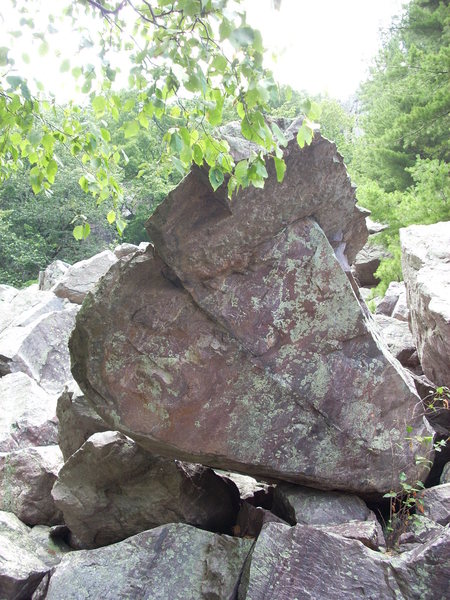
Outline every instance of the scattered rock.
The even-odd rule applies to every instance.
[[[58,429],[56,415],[56,398],[48,394],[32,379],[24,373],[16,372],[0,378],[0,396],[1,400],[0,421],[0,452],[8,452],[22,448],[58,444]]]
[[[51,264],[47,266],[45,270],[39,272],[39,279],[38,283],[39,287],[39,290],[50,290],[56,283],[60,281],[70,267],[69,263],[59,260],[54,260]]]
[[[0,594],[2,599],[29,600],[34,591],[50,568],[38,556],[39,552],[38,545],[29,535],[29,528],[22,523],[11,513],[0,511]]]
[[[391,317],[380,314],[374,314],[376,324],[380,329],[382,338],[388,346],[389,350],[393,355],[402,365],[414,368],[419,366],[419,363],[414,339],[410,331],[408,323]]]
[[[424,515],[433,521],[443,526],[447,525],[450,521],[450,482],[432,487],[423,491],[422,495]]]
[[[62,514],[55,506],[51,495],[51,491],[63,462],[63,458],[59,446],[44,446],[46,447],[25,448],[11,452],[0,453],[0,509],[14,513],[20,520],[28,525],[54,525],[62,522]]]
[[[63,298],[68,298],[70,302],[81,304],[89,291],[93,290],[99,280],[118,259],[111,250],[106,250],[88,259],[78,262],[71,266],[52,289],[56,296]]]
[[[104,548],[75,552],[66,556],[55,570],[48,585],[47,600],[89,600],[95,598],[114,600],[119,598],[148,599],[150,592],[152,600],[185,600],[189,598],[234,598],[243,566],[253,541],[214,534],[183,524],[169,524],[137,535],[119,543]]]
[[[450,386],[450,221],[429,225],[414,225],[400,230],[400,238],[402,250],[402,266],[410,312],[410,320],[411,330],[414,336],[423,370],[429,379],[438,385]]]
[[[74,325],[79,306],[68,305],[64,310],[47,313],[25,326],[9,327],[0,335],[0,373],[5,374],[20,371],[29,375],[45,390],[50,393],[58,393],[71,375],[70,370],[70,359],[67,345],[68,339]]]
[[[124,243],[117,246],[116,247],[113,252],[117,259],[121,259],[127,257],[131,257],[129,256],[137,251],[139,251],[139,247],[133,244],[128,243]]]
[[[389,258],[390,254],[386,250],[380,243],[376,241],[376,235],[372,235],[369,239],[368,243],[358,252],[353,263],[353,270],[358,283],[361,287],[368,286],[376,286],[380,281],[375,277],[375,273],[379,266],[382,259]]]
[[[401,298],[402,305],[406,305],[406,290],[404,282],[392,281],[389,285],[383,298],[377,305],[375,313],[378,315],[393,316],[394,311]],[[402,318],[399,320],[408,320],[407,316],[406,319]]]
[[[112,543],[144,530],[171,522],[183,522],[214,531],[229,532],[236,521],[239,499],[236,488],[232,488],[211,470],[197,465],[189,465],[149,455],[130,439],[116,432],[95,433],[64,465],[52,492],[56,506],[62,510],[65,522],[71,531],[71,545],[80,548],[92,548]]]
[[[291,524],[322,525],[345,523],[352,521],[376,520],[374,513],[370,511],[365,502],[355,495],[346,494],[330,491],[325,492],[301,486],[285,484],[276,485],[274,496],[273,512]]]
[[[110,430],[107,425],[95,411],[74,380],[68,383],[68,384],[59,398],[57,404],[56,412],[59,424],[58,429],[59,433],[58,438],[58,443],[60,447],[65,461],[75,452],[80,448],[89,437],[95,433]]]
[[[260,600],[264,598],[296,598],[315,600],[335,599],[358,600],[365,598],[383,599],[434,600],[444,598],[448,587],[449,559],[450,534],[447,530],[439,537],[421,547],[396,557],[389,558],[368,548],[358,541],[346,538],[311,527],[302,525],[291,527],[276,523],[270,523],[264,526],[247,563],[242,577],[238,596],[239,600]]]

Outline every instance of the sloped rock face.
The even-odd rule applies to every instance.
[[[64,558],[51,577],[46,596],[47,600],[89,600],[95,598],[115,600],[119,598],[132,598],[136,600],[144,600],[150,597],[154,600],[179,600],[209,598],[234,598],[236,593],[244,562],[252,545],[252,541],[209,533],[183,524],[162,526],[139,534],[122,542],[104,548],[73,553]]]
[[[279,187],[271,164],[265,190],[245,189],[229,205],[220,190],[214,195],[200,170],[193,171],[160,207],[147,226],[156,249],[133,257],[127,264],[115,264],[82,307],[71,342],[74,376],[103,419],[153,452],[221,468],[315,486],[366,493],[387,491],[396,484],[397,464],[414,466],[414,449],[404,445],[405,417],[416,433],[422,432],[423,422],[412,416],[417,397],[410,381],[373,338],[363,312],[335,255],[345,267],[365,241],[364,216],[355,208],[353,191],[335,146],[320,138],[302,153],[292,144],[288,145],[286,179]]]
[[[78,304],[82,303],[87,293],[93,289],[99,280],[118,259],[112,251],[106,250],[88,259],[78,262],[68,268],[64,273],[62,277],[58,279],[52,289],[56,296],[63,298],[67,298],[70,302]]]
[[[32,379],[24,373],[16,372],[0,378],[0,452],[7,452],[27,447],[52,445],[58,443],[58,428],[56,416],[56,398],[46,392]]]
[[[449,555],[450,535],[447,531],[420,548],[404,553],[398,558],[388,559],[364,546],[360,542],[315,528],[299,525],[291,528],[277,523],[270,523],[264,526],[245,569],[238,595],[239,600],[262,600],[266,598],[299,598],[307,600],[358,600],[362,598],[385,599],[432,600],[445,598],[450,566]]]
[[[426,376],[437,385],[450,386],[450,221],[429,225],[413,225],[399,231],[402,250],[402,268],[406,286],[408,303],[410,310],[410,325],[417,344],[421,365]]]
[[[59,392],[70,377],[70,359],[67,345],[68,339],[75,322],[78,306],[68,305],[65,309],[46,313],[26,325],[7,327],[0,336],[0,374],[6,374],[20,371],[26,373],[38,382],[40,386],[50,393]]]
[[[116,542],[147,529],[171,522],[184,522],[214,531],[230,531],[236,519],[239,500],[238,492],[210,470],[196,465],[187,465],[151,455],[138,447],[135,442],[116,432],[95,433],[65,464],[54,487],[52,494],[56,504],[63,512],[65,521],[72,533],[72,545],[79,548],[92,548]]]
[[[49,525],[54,525],[62,522],[62,514],[56,507],[51,496],[51,491],[63,462],[62,454],[58,446],[44,446],[46,447],[26,448],[8,453],[0,453],[0,509],[14,513],[20,520],[28,525],[44,524]]]
[[[0,510],[0,598],[7,600],[11,599],[18,600],[28,600],[44,576],[50,569],[42,559],[38,544],[29,536],[29,528],[23,524],[12,514]]]

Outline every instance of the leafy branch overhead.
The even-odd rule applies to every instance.
[[[67,1],[58,17],[51,15],[45,35],[35,24],[34,13],[39,4],[36,0],[24,4],[11,0],[16,9],[21,12],[21,28],[31,30],[40,43],[38,52],[43,58],[51,50],[49,37],[69,20],[80,41],[80,48],[91,47],[96,49],[99,58],[95,64],[70,64],[71,57],[61,56],[60,72],[71,72],[90,104],[90,111],[95,118],[94,126],[87,127],[85,111],[71,103],[58,109],[55,100],[45,99],[41,85],[35,93],[30,82],[16,72],[11,47],[0,47],[0,63],[3,73],[0,95],[0,181],[4,180],[27,160],[32,166],[30,174],[33,192],[50,191],[60,162],[57,149],[64,144],[85,168],[79,183],[83,191],[93,195],[99,203],[109,198],[117,207],[123,199],[118,173],[128,160],[120,144],[112,141],[107,120],[119,121],[123,106],[119,94],[114,91],[114,81],[121,76],[119,66],[127,60],[132,64],[128,79],[128,88],[135,93],[125,108],[133,117],[121,124],[124,141],[131,139],[149,128],[150,123],[170,117],[174,123],[165,134],[165,159],[169,159],[180,173],[184,174],[193,163],[208,168],[210,181],[214,190],[226,183],[229,197],[239,188],[251,185],[262,187],[267,176],[264,157],[268,155],[274,160],[278,181],[284,177],[283,145],[285,141],[278,128],[267,120],[268,105],[280,93],[271,73],[263,67],[263,43],[260,33],[247,24],[241,0],[170,0],[134,1],[78,0]],[[259,147],[247,161],[235,165],[228,144],[216,129],[223,121],[224,106],[231,106],[232,116],[240,121],[242,135]],[[299,132],[298,142],[301,147],[311,142],[313,135],[313,121],[317,116],[317,104],[309,103],[309,112]],[[109,222],[115,222],[119,231],[125,227],[118,210],[108,214]],[[81,226],[76,235],[84,237],[87,230]],[[85,29],[86,18],[95,25]],[[147,169],[144,162],[139,173]],[[22,34],[12,31],[13,38]]]

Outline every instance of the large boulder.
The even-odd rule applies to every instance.
[[[380,330],[380,335],[393,355],[402,365],[410,367],[418,367],[419,363],[414,339],[409,328],[408,322],[380,314],[375,314],[374,317],[376,323]]]
[[[383,315],[396,318],[404,321],[408,321],[409,310],[407,306],[406,295],[406,287],[404,282],[392,281],[389,285],[383,298],[378,304],[375,311],[376,315]]]
[[[411,380],[371,334],[371,327],[340,264],[347,265],[364,242],[365,219],[355,206],[354,191],[334,145],[318,136],[311,146],[300,152],[294,140],[286,151],[287,172],[283,183],[278,185],[272,161],[266,162],[269,175],[264,190],[245,188],[228,204],[223,188],[213,193],[204,173],[195,168],[156,211],[147,226],[156,247],[112,267],[83,305],[71,341],[74,377],[99,414],[114,429],[120,430],[154,453],[264,478],[270,477],[322,488],[368,493],[389,491],[398,464],[406,465],[407,475],[415,472],[416,443],[405,443],[405,418],[415,435],[424,433],[423,421],[412,414],[418,399]]]
[[[450,483],[444,483],[442,484],[425,490],[422,494],[423,509],[424,515],[433,521],[443,526],[450,524]]]
[[[430,225],[413,225],[400,230],[400,237],[402,252],[402,266],[410,312],[411,329],[416,342],[423,371],[428,378],[438,385],[450,386],[450,222],[443,222]]]
[[[237,490],[209,469],[195,465],[188,465],[154,456],[141,449],[130,439],[116,432],[96,433],[66,462],[52,491],[56,506],[62,510],[65,522],[71,531],[71,545],[80,548],[92,548],[116,542],[147,529],[171,522],[183,522],[214,531],[230,532],[236,520],[239,498]]]
[[[33,448],[26,448],[7,453],[0,453],[0,510],[12,512],[23,522],[29,525],[54,525],[62,522],[62,513],[56,507],[51,496],[51,492],[59,471],[63,464],[63,459],[59,446],[45,446]]]
[[[70,267],[69,263],[59,260],[54,260],[51,264],[47,266],[45,270],[39,272],[39,281],[38,285],[40,290],[50,290],[65,274]]]
[[[106,250],[88,259],[76,263],[68,268],[63,275],[55,284],[52,289],[56,296],[63,298],[67,298],[71,303],[81,304],[89,291],[93,290],[99,280],[118,259],[112,251]]]
[[[7,452],[27,447],[52,445],[58,443],[58,428],[56,416],[56,398],[46,392],[32,379],[24,373],[19,372],[0,377],[0,452]]]
[[[262,600],[266,598],[296,598],[308,600],[358,600],[365,598],[392,600],[403,598],[410,600],[431,600],[445,598],[448,589],[450,533],[446,531],[422,547],[403,554],[399,557],[391,559],[368,548],[358,541],[316,528],[302,525],[291,527],[277,523],[270,523],[264,526],[247,563],[241,582],[238,596],[239,600]]]
[[[74,325],[77,312],[80,307],[73,305],[67,305],[65,309],[46,313],[26,325],[8,327],[0,335],[0,374],[4,374],[22,371],[37,381],[41,387],[50,393],[56,393],[62,390],[64,383],[70,378],[70,360],[68,348],[68,339]]]
[[[209,533],[184,524],[169,524],[137,535],[119,543],[93,550],[83,550],[67,555],[56,568],[50,580],[45,598],[49,600],[88,600],[99,598],[110,600],[125,598],[136,600],[153,600],[222,599],[235,598],[244,562],[254,541]]]
[[[380,280],[374,275],[380,265],[381,261],[391,256],[387,250],[386,250],[376,238],[377,234],[370,236],[368,243],[358,252],[353,263],[353,270],[356,278],[360,286],[374,286],[378,284]]]

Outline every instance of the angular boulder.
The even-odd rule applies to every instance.
[[[56,296],[63,298],[67,298],[71,303],[82,304],[86,294],[94,288],[99,280],[109,269],[118,260],[114,253],[109,250],[106,250],[88,259],[76,263],[68,268],[62,277],[56,283],[52,289]]]
[[[56,506],[62,510],[65,522],[71,531],[71,546],[79,548],[92,548],[116,542],[147,529],[171,522],[183,522],[214,531],[230,532],[236,520],[239,501],[237,490],[231,487],[210,469],[194,465],[188,465],[150,455],[130,439],[116,432],[95,433],[64,465],[52,493]]]
[[[96,433],[106,431],[110,429],[107,425],[95,411],[81,391],[75,381],[71,380],[67,385],[57,401],[56,413],[58,420],[58,443],[60,447],[65,461],[80,448],[89,437]]]
[[[400,230],[400,238],[402,253],[402,267],[407,293],[407,299],[410,310],[410,324],[417,346],[421,364],[425,375],[437,385],[450,387],[450,222],[443,222],[430,225],[413,225]]]
[[[264,478],[270,477],[327,489],[338,489],[363,493],[386,492],[395,484],[397,465],[406,465],[407,474],[414,472],[414,448],[405,443],[405,418],[415,434],[424,431],[422,421],[412,413],[418,399],[410,379],[375,340],[345,271],[363,243],[367,234],[364,217],[355,206],[354,192],[335,146],[320,136],[302,152],[293,140],[286,149],[287,172],[283,183],[278,184],[271,160],[266,165],[269,175],[264,190],[250,188],[240,191],[230,204],[223,188],[213,193],[205,173],[195,168],[156,211],[147,226],[156,248],[113,266],[82,306],[71,342],[74,376],[102,419],[154,453]]]
[[[7,600],[11,599],[18,600],[29,600],[37,587],[50,568],[40,557],[39,544],[29,536],[29,528],[22,523],[11,513],[0,511],[0,598]]]
[[[406,288],[404,282],[392,281],[389,285],[383,298],[377,305],[375,313],[378,315],[383,315],[396,318],[400,320],[408,321],[408,310],[406,300]]]
[[[433,521],[443,526],[445,526],[450,523],[450,483],[445,483],[425,490],[422,494],[423,507],[424,515]]]
[[[378,284],[380,280],[374,275],[382,260],[391,256],[383,246],[376,239],[376,234],[369,237],[369,241],[358,253],[355,258],[353,265],[355,276],[360,286],[374,286]]]
[[[300,486],[285,484],[280,484],[275,488],[274,497],[273,512],[291,524],[319,525],[338,524],[356,521],[376,520],[374,513],[370,511],[364,501],[357,496],[330,491],[326,492]]]
[[[56,507],[51,496],[51,492],[59,471],[63,464],[63,459],[59,446],[44,446],[46,447],[27,448],[7,453],[0,453],[0,510],[12,512],[23,522],[29,525],[54,525],[62,522],[62,513]]]
[[[392,600],[403,598],[410,600],[431,600],[445,598],[448,588],[450,535],[447,531],[423,546],[391,559],[368,548],[358,541],[301,524],[291,527],[276,523],[270,523],[264,526],[245,568],[238,594],[239,600],[262,600],[266,598],[296,598],[308,600],[358,600],[365,598]]]
[[[253,542],[249,540],[214,534],[183,524],[170,524],[142,533],[110,546],[93,550],[83,550],[67,555],[56,568],[50,580],[45,598],[49,600],[90,600],[96,598],[115,600],[119,598],[129,598],[135,600],[179,600],[207,598],[235,598],[243,565]]]
[[[39,272],[39,281],[38,285],[40,290],[50,290],[65,274],[71,265],[69,263],[59,260],[54,260],[51,264],[47,266],[45,270]]]
[[[68,348],[68,339],[74,325],[77,312],[80,307],[73,305],[67,305],[65,309],[45,314],[34,320],[29,324],[22,326],[9,327],[0,334],[0,374],[6,374],[21,371],[27,374],[49,393],[55,393],[60,392],[64,384],[70,377],[70,360]]]
[[[46,392],[32,379],[24,373],[19,372],[0,377],[0,452],[7,452],[27,447],[52,445],[58,443],[58,426],[56,416],[56,398]]]
[[[376,323],[380,330],[381,337],[384,340],[393,356],[404,366],[413,367],[417,367],[419,363],[414,339],[407,322],[399,320],[393,317],[386,316],[382,314],[375,314],[374,317]]]

